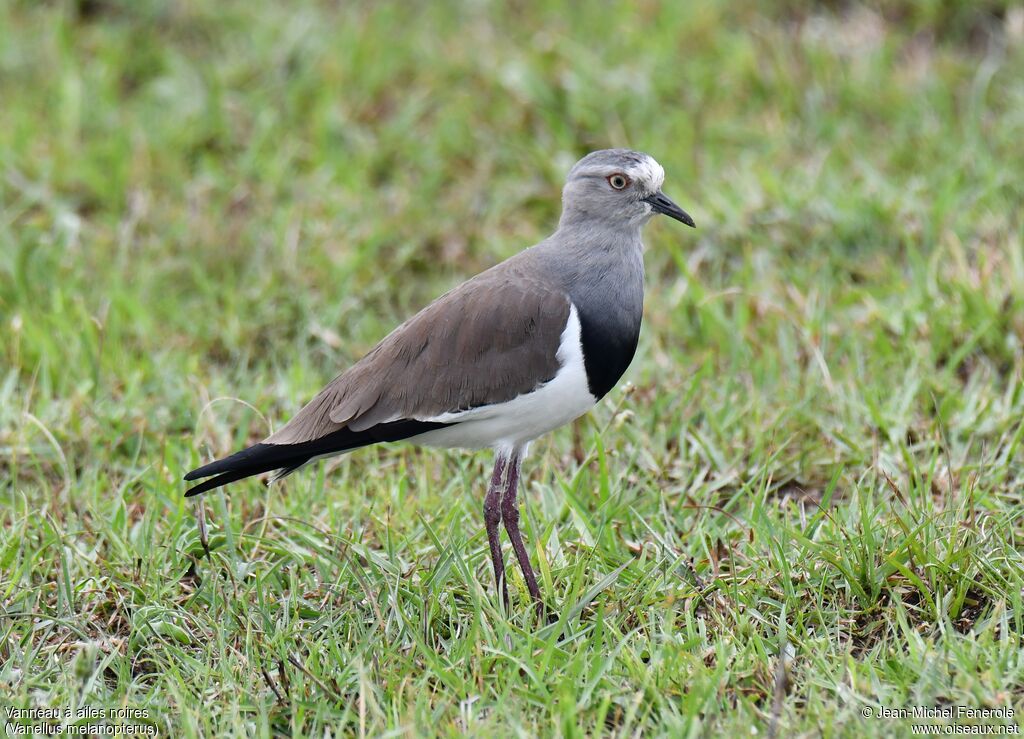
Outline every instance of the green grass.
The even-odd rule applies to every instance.
[[[0,707],[144,707],[162,735],[740,735],[768,733],[779,681],[778,735],[909,735],[910,719],[862,719],[862,710],[920,705],[1008,706],[1024,716],[1024,9],[1018,4],[880,2],[872,8],[804,2],[513,4],[289,2],[0,2]],[[647,317],[628,391],[616,390],[588,418],[537,443],[527,462],[523,514],[527,543],[558,625],[538,627],[517,569],[508,567],[515,609],[506,617],[495,602],[480,509],[490,458],[396,446],[362,451],[266,487],[248,480],[204,500],[213,555],[202,557],[193,502],[183,500],[182,472],[265,435],[405,316],[457,282],[547,235],[556,220],[563,173],[586,150],[624,144],[651,152],[667,169],[666,192],[696,217],[697,232],[667,221],[647,227]]]

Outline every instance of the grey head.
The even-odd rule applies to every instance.
[[[579,160],[569,172],[562,194],[563,210],[559,228],[585,223],[591,228],[601,223],[613,228],[640,228],[655,214],[664,214],[691,227],[695,226],[693,219],[661,191],[665,173],[660,164],[647,154],[627,149],[608,149],[593,152]]]

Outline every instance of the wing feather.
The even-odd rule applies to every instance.
[[[553,378],[560,368],[556,353],[571,309],[568,294],[540,275],[524,273],[513,260],[488,270],[447,293],[394,330],[358,362],[327,385],[290,422],[264,441],[275,444],[294,444],[316,439],[345,427],[355,432],[404,419],[428,420],[450,412],[508,401]]]

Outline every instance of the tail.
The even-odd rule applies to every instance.
[[[210,478],[191,488],[185,493],[186,497],[192,497],[241,479],[276,470],[273,480],[282,478],[315,458],[337,454],[376,443],[398,441],[448,425],[444,423],[410,420],[400,420],[377,425],[361,431],[354,431],[344,428],[313,440],[291,444],[279,444],[259,443],[231,455],[188,472],[183,479],[189,481]]]

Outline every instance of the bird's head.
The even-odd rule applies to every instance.
[[[665,173],[660,164],[647,154],[626,149],[609,149],[592,152],[577,162],[568,174],[562,197],[563,209],[561,224],[603,222],[615,226],[641,226],[657,213],[666,215],[692,227],[696,227],[692,218],[661,191]]]

